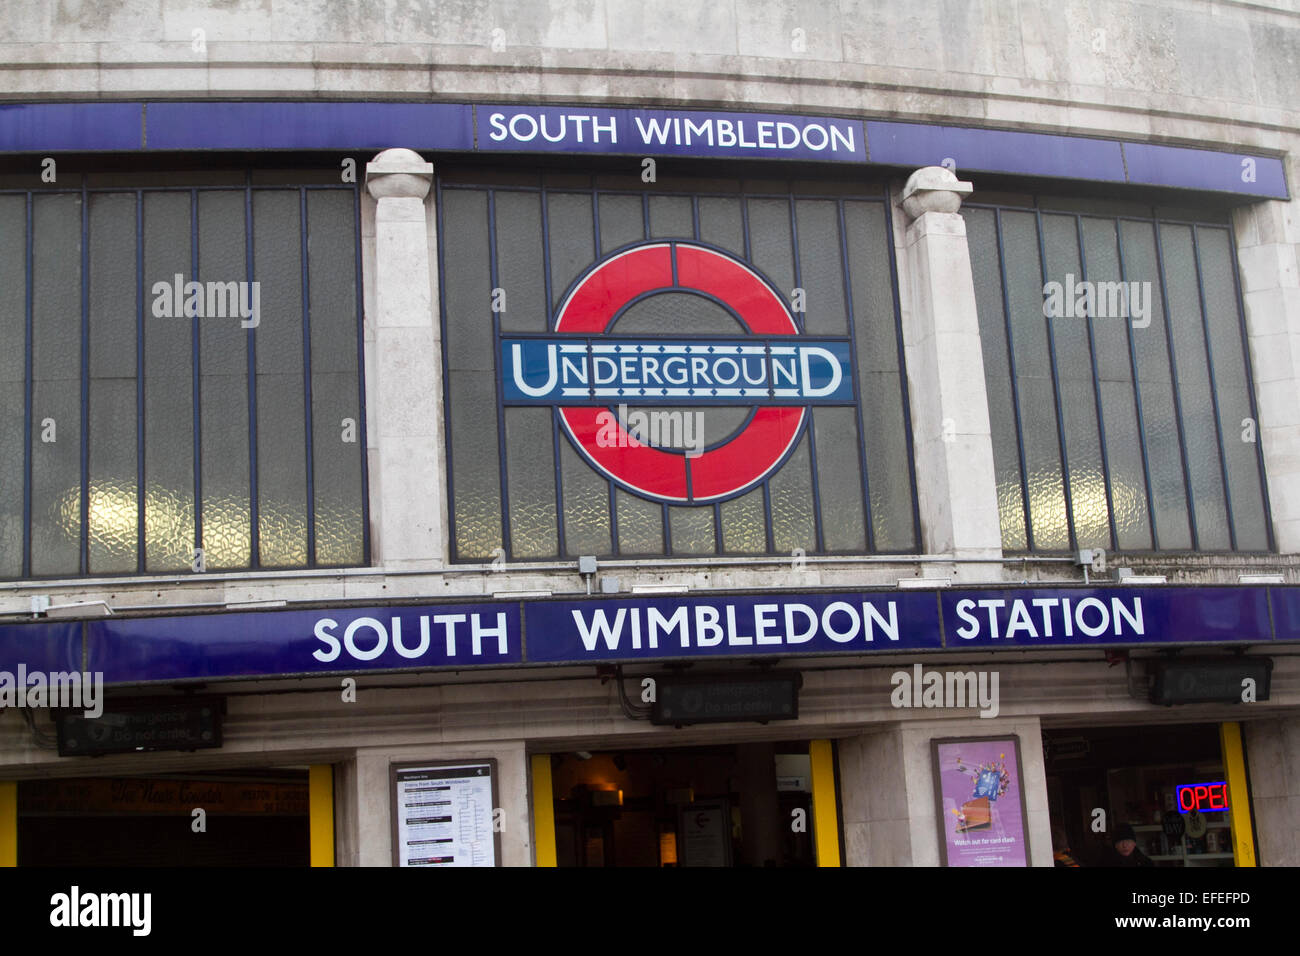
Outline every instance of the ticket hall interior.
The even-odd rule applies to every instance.
[[[570,867],[678,867],[683,866],[810,867],[815,865],[811,767],[808,741],[718,743],[706,746],[553,753],[550,757],[557,865]]]

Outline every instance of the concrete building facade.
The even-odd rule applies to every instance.
[[[270,779],[303,792],[288,818],[306,818],[317,864],[392,865],[408,851],[399,825],[401,770],[491,763],[493,844],[502,865],[658,863],[937,865],[959,860],[945,842],[947,754],[937,740],[1016,740],[1020,814],[1003,813],[1025,864],[1052,866],[1054,826],[1102,846],[1121,822],[1163,863],[1297,865],[1293,818],[1300,801],[1300,9],[1288,1],[675,4],[672,12],[625,0],[319,5],[306,0],[19,2],[1,26],[0,186],[25,294],[3,302],[24,347],[4,413],[21,469],[1,492],[14,572],[0,582],[0,668],[72,661],[106,671],[108,710],[143,698],[221,698],[221,745],[90,757],[60,755],[43,714],[0,709],[0,860],[41,863],[58,845],[55,826],[104,807],[59,781]],[[702,491],[705,466],[686,466],[687,498],[639,488],[563,405],[508,397],[510,346],[592,331],[564,310],[616,251],[672,250],[671,296],[687,288],[687,253],[718,257],[708,277],[750,268],[774,293],[799,334],[843,357],[841,404],[755,403],[773,421],[764,453],[793,414],[789,445],[760,475],[725,466],[716,504]],[[267,325],[208,343],[210,324],[191,312],[193,362],[178,373],[195,434],[181,482],[199,503],[176,518],[183,547],[156,547],[153,428],[169,414],[151,404],[158,278],[258,279]],[[644,680],[718,673],[720,685],[771,674],[770,663],[801,673],[796,719],[666,724],[645,719]],[[67,293],[81,403],[45,413],[42,333],[64,292],[42,285],[42,225],[63,215],[49,197],[65,189],[81,225],[80,285]],[[132,488],[124,562],[96,540],[99,377],[129,381]],[[1239,651],[1271,660],[1268,698],[1153,704],[1148,684],[1165,663],[1231,662]],[[924,667],[998,674],[996,714],[898,706],[896,675]],[[214,549],[223,422],[208,374],[233,347],[241,527],[231,558]],[[1157,840],[1177,797],[1209,772],[1231,792],[1231,837]],[[725,316],[688,310],[606,316],[632,346],[736,337]],[[682,650],[636,653],[596,635],[595,614],[680,607]],[[1134,312],[1116,326],[1047,312],[1048,284],[1134,280]],[[421,614],[476,615],[433,665],[346,627],[414,641]],[[80,478],[64,566],[54,504],[42,505],[46,446],[72,449],[67,473]],[[307,449],[302,547],[272,552],[281,469],[297,468]],[[734,607],[770,601],[776,648],[733,621],[721,651],[698,639]],[[96,285],[110,249],[93,231],[122,224],[130,280],[119,302]],[[128,371],[96,372],[116,308],[140,332]],[[712,405],[644,406],[704,413],[709,455],[751,428]],[[600,150],[600,124],[701,123]],[[803,653],[792,642],[789,606],[808,606],[823,628]],[[776,335],[717,291],[709,307],[728,314],[771,349]],[[296,338],[281,340],[274,296],[294,296]],[[288,395],[307,412],[305,431],[275,431]],[[883,636],[871,647],[833,636],[846,618]],[[788,206],[793,232],[772,252],[772,202]],[[231,221],[230,268],[203,259],[227,241],[202,224]],[[326,331],[326,288],[340,305],[341,340]],[[687,811],[722,815],[693,843]],[[72,444],[42,442],[47,417]]]

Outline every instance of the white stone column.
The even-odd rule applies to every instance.
[[[1276,719],[1246,721],[1241,724],[1250,779],[1251,801],[1260,866],[1300,866],[1300,838],[1297,834],[1296,820],[1300,810],[1300,717],[1285,717]]]
[[[375,563],[388,568],[408,566],[439,567],[446,563],[446,477],[441,465],[444,439],[440,325],[436,311],[436,269],[430,261],[437,244],[425,202],[432,183],[433,166],[409,149],[389,149],[376,156],[366,168],[366,189],[376,201],[374,216],[374,265],[372,277],[373,312],[367,315],[374,360],[367,363],[367,400],[374,413],[369,438],[372,459],[370,488],[372,544]]]
[[[1236,209],[1234,217],[1248,340],[1259,420],[1258,439],[1261,443],[1276,547],[1281,553],[1300,553],[1300,200],[1287,203],[1272,200]],[[1232,423],[1224,423],[1231,435]],[[1292,167],[1300,174],[1300,165]]]
[[[497,806],[493,808],[493,824],[501,851],[501,866],[530,867],[533,854],[528,759],[522,739],[471,744],[421,743],[356,749],[354,757],[338,766],[335,785],[337,849],[336,856],[339,866],[386,867],[393,866],[392,782],[390,772],[392,764],[412,764],[495,759]]]
[[[909,177],[902,196],[903,211],[909,220],[899,258],[899,284],[904,294],[903,329],[916,464],[917,490],[924,553],[991,559],[990,564],[956,564],[955,579],[968,582],[1000,580],[1001,537],[990,425],[975,295],[964,220],[958,212],[962,196],[972,188],[943,167],[924,167]]]
[[[1040,725],[1037,717],[954,719],[950,720],[913,720],[879,731],[837,741],[846,859],[847,866],[941,866],[939,826],[942,809],[936,803],[932,749],[933,738],[1018,735],[1021,757],[1019,785],[1025,794],[1030,866],[1053,866],[1045,770]]]

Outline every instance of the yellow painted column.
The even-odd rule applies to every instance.
[[[835,791],[835,770],[831,740],[822,739],[810,741],[810,752],[813,817],[813,835],[816,865],[820,867],[840,867],[839,825]]]
[[[335,866],[333,779],[333,766],[329,764],[309,766],[310,867],[331,867]]]
[[[0,781],[0,867],[17,867],[17,781]]]
[[[556,867],[557,863],[551,764],[551,756],[547,754],[534,754],[531,758],[533,820],[533,838],[536,867]]]
[[[1258,865],[1255,857],[1253,831],[1251,820],[1250,797],[1246,781],[1246,772],[1240,727],[1238,722],[1225,722],[1220,725],[1221,748],[1229,797],[1229,813],[1233,846],[1234,867],[1254,867]]]

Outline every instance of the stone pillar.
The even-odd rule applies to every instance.
[[[970,183],[958,182],[953,172],[941,167],[924,167],[910,177],[902,193],[903,211],[909,220],[900,254],[900,290],[904,293],[903,332],[910,399],[922,541],[925,553],[991,559],[989,564],[956,564],[954,574],[958,581],[1000,581],[1001,537],[990,425],[975,296],[965,225],[958,211],[962,195],[971,191]]]
[[[782,824],[775,768],[774,746],[768,742],[737,745],[738,769],[737,775],[743,825],[743,861],[747,866],[761,867],[779,860],[781,855]]]
[[[1300,812],[1300,717],[1286,717],[1277,719],[1244,721],[1242,727],[1248,769],[1259,866],[1300,866],[1300,839],[1297,835],[1296,820]]]
[[[373,414],[369,435],[372,543],[376,565],[442,567],[447,557],[445,472],[440,465],[444,440],[439,320],[435,308],[435,269],[430,261],[437,243],[424,202],[432,184],[433,166],[409,149],[389,149],[376,156],[366,168],[366,188],[375,201],[373,271],[367,278],[373,288],[373,311],[367,316],[373,360],[367,363],[367,398]]]
[[[335,781],[336,859],[339,866],[385,867],[393,866],[391,765],[495,759],[497,778],[495,782],[498,806],[493,809],[502,867],[532,866],[533,849],[529,792],[528,760],[523,741],[495,741],[483,744],[439,744],[392,746],[356,749],[353,758],[337,764]]]
[[[939,866],[941,861],[938,825],[942,809],[936,805],[931,742],[934,738],[1019,735],[1021,758],[1020,783],[1025,792],[1031,866],[1053,866],[1046,782],[1040,725],[1036,716],[1010,719],[988,718],[912,721],[837,742],[846,857],[847,866]]]
[[[1300,553],[1300,201],[1271,201],[1240,207],[1233,212],[1248,340],[1259,420],[1258,438],[1262,446],[1276,547],[1282,553]],[[1224,428],[1230,437],[1238,424],[1227,421]],[[1300,173],[1300,166],[1293,166],[1293,175]]]

